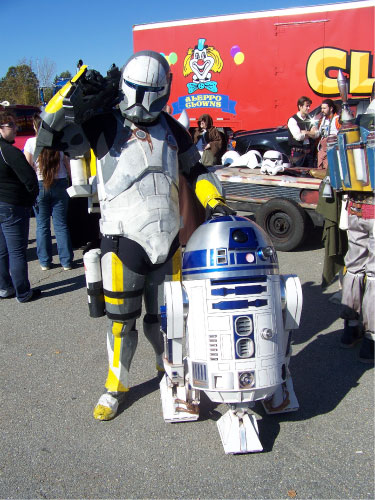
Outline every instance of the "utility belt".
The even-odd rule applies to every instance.
[[[293,157],[293,152],[299,153],[303,153],[307,154],[311,153],[311,150],[310,145],[306,145],[306,147],[292,147],[291,149],[292,155]]]
[[[360,218],[367,219],[375,219],[375,205],[361,202],[356,202],[352,200],[349,200],[348,205],[348,214],[350,215],[354,215]]]

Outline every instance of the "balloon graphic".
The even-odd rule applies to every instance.
[[[177,54],[175,52],[171,52],[168,57],[169,64],[172,65],[176,63],[178,59]]]
[[[242,64],[244,61],[245,57],[243,53],[241,52],[237,52],[234,57],[234,62],[238,65]]]
[[[231,48],[230,53],[231,57],[233,57],[234,58],[237,53],[240,52],[240,47],[237,45],[235,45]]]

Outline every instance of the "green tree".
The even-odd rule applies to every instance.
[[[56,75],[53,83],[56,84],[59,79],[71,79],[72,77],[72,73],[71,75],[70,71],[67,70],[63,72],[59,75],[60,76]]]
[[[0,101],[7,100],[12,104],[39,105],[39,96],[38,94],[39,82],[34,72],[33,72],[29,64],[22,64],[10,67],[5,77],[0,80]]]

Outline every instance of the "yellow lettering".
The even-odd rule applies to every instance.
[[[350,78],[350,88],[349,92],[355,94],[371,94],[372,87],[375,80],[375,78],[368,78],[371,70],[370,63],[370,55],[368,52],[356,51],[351,51]]]
[[[340,69],[345,70],[347,62],[347,51],[333,48],[319,48],[312,53],[308,59],[306,71],[307,81],[314,92],[321,95],[339,95],[336,77],[332,78],[328,76],[328,69]]]

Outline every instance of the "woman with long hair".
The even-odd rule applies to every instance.
[[[66,191],[69,185],[70,168],[69,159],[61,152],[45,148],[41,152],[36,162],[32,161],[35,149],[36,136],[27,140],[24,149],[25,156],[29,163],[33,166],[37,173],[39,184],[39,193],[34,211],[37,223],[36,237],[37,241],[37,254],[42,270],[50,270],[52,263],[51,215],[52,217],[60,262],[64,270],[72,270],[73,252],[67,220],[69,197]],[[35,115],[33,119],[34,128],[37,133],[41,120],[40,115]]]

